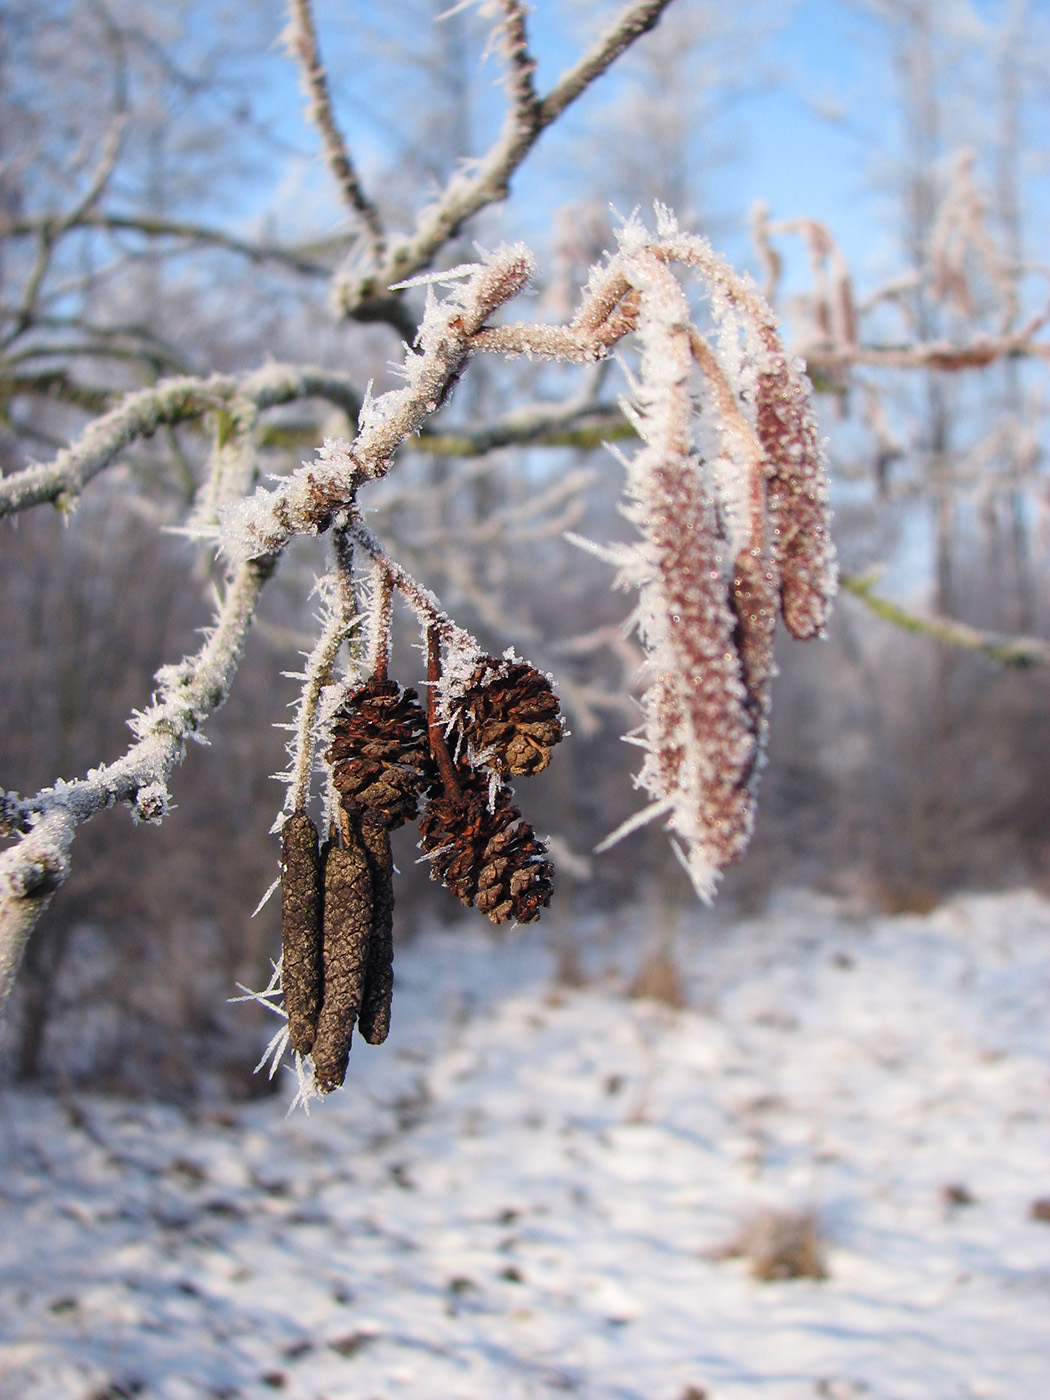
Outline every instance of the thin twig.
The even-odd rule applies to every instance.
[[[157,820],[167,808],[165,782],[173,767],[183,759],[188,740],[197,736],[204,722],[225,701],[261,591],[276,562],[271,558],[243,563],[232,576],[213,628],[197,656],[158,673],[159,694],[147,711],[135,718],[136,741],[122,758],[90,771],[86,777],[70,782],[59,782],[19,806],[33,826],[17,845],[0,854],[0,1007],[18,970],[26,940],[54,892],[65,879],[69,869],[69,851],[77,824],[120,802],[132,803],[142,819]]]
[[[671,0],[632,0],[590,51],[561,76],[533,114],[512,108],[500,136],[475,166],[473,175],[457,171],[434,203],[421,212],[413,234],[390,242],[381,260],[364,272],[345,277],[335,288],[337,302],[346,316],[356,316],[387,287],[407,279],[430,265],[437,252],[456,236],[468,219],[485,207],[506,198],[510,181],[541,134],[638,38],[653,28]]]
[[[331,276],[331,267],[294,250],[250,242],[209,226],[145,215],[124,215],[89,209],[63,224],[66,232],[78,229],[136,233],[148,238],[172,238],[198,245],[211,246],[234,253],[256,263],[275,262],[306,276],[325,278]],[[0,222],[0,238],[23,237],[38,234],[44,229],[53,225],[54,216],[42,215],[34,217],[12,219]]]
[[[874,590],[878,577],[876,573],[857,577],[844,577],[840,580],[842,588],[861,601],[875,615],[907,632],[928,637],[943,644],[980,653],[1005,666],[1021,669],[1050,666],[1050,642],[1040,639],[985,631],[945,617],[923,616],[875,594]]]
[[[207,379],[186,376],[161,381],[155,386],[126,395],[113,409],[94,420],[74,443],[58,452],[50,464],[29,467],[0,480],[0,517],[44,502],[74,499],[93,477],[112,463],[129,444],[152,436],[160,427],[189,421],[228,407],[237,397],[251,401],[259,411],[310,397],[326,399],[356,418],[362,402],[348,375],[309,367],[271,365],[240,378],[214,375]]]
[[[299,61],[304,87],[309,100],[308,117],[321,136],[329,167],[339,187],[345,204],[366,227],[369,237],[369,253],[371,261],[378,261],[383,255],[385,237],[378,209],[364,192],[333,111],[326,69],[320,54],[311,0],[290,0],[291,20],[289,42]]]
[[[515,122],[523,128],[538,118],[539,102],[534,85],[536,61],[530,51],[526,23],[526,7],[521,0],[500,0],[503,15],[508,73],[508,86],[513,105]]]

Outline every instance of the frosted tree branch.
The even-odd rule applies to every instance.
[[[73,502],[90,480],[114,461],[133,442],[151,437],[160,427],[190,421],[211,412],[226,410],[237,400],[251,403],[258,411],[312,396],[327,399],[355,417],[360,408],[360,397],[349,376],[332,371],[296,366],[272,365],[238,378],[216,375],[203,379],[187,376],[160,381],[157,385],[127,395],[113,408],[93,421],[78,439],[46,465],[33,466],[0,479],[0,517],[45,502]]]
[[[671,0],[633,0],[586,55],[564,73],[536,107],[520,99],[519,89],[500,135],[472,173],[456,173],[434,203],[421,212],[412,235],[389,240],[381,257],[366,267],[337,277],[335,299],[346,316],[358,315],[367,303],[380,299],[390,285],[402,281],[430,265],[436,253],[456,235],[469,218],[488,205],[502,201],[508,193],[510,179],[540,136],[636,39],[653,28]]]
[[[841,581],[842,589],[858,599],[876,616],[907,632],[926,637],[954,648],[978,652],[1003,666],[1019,669],[1050,667],[1050,643],[1040,638],[1010,635],[982,630],[947,617],[922,615],[877,595],[874,590],[879,575],[844,576]]]
[[[247,241],[220,229],[201,224],[145,215],[129,215],[89,208],[63,221],[63,231],[68,233],[76,229],[139,234],[146,238],[169,239],[201,246],[210,246],[236,254],[254,263],[274,262],[305,276],[323,278],[331,277],[331,266],[295,249]],[[53,222],[52,216],[41,215],[0,220],[0,238],[38,235]]]
[[[0,854],[0,1007],[10,991],[28,937],[50,899],[68,874],[71,845],[77,824],[118,803],[129,803],[137,820],[160,821],[168,811],[167,777],[184,755],[187,740],[198,738],[205,720],[226,700],[261,590],[275,566],[271,558],[243,563],[232,575],[212,629],[198,655],[158,673],[159,692],[148,709],[133,718],[136,741],[122,758],[89,772],[83,779],[58,783],[18,805],[21,826],[30,828],[17,844]]]
[[[300,64],[304,89],[309,100],[308,117],[321,136],[327,162],[347,206],[367,230],[370,256],[377,261],[383,254],[384,234],[378,209],[364,192],[333,112],[326,69],[320,55],[313,15],[311,0],[290,0],[290,22],[286,37]]]

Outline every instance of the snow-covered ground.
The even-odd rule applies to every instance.
[[[558,982],[548,924],[494,942],[477,923],[424,938],[399,953],[392,1039],[378,1050],[355,1043],[348,1090],[287,1119],[285,1098],[203,1114],[79,1094],[62,1102],[18,1091],[0,1097],[0,1398],[11,1400],[113,1400],[130,1395],[178,1400],[284,1395],[291,1400],[512,1400],[573,1393],[596,1400],[942,1400],[1050,1397],[1050,1226],[1033,1203],[1050,1197],[1050,903],[1021,894],[961,898],[927,917],[858,919],[816,896],[787,895],[763,918],[734,924],[684,919],[674,947],[688,997],[686,1010],[623,996],[647,936],[636,912],[579,927],[583,985]],[[821,1277],[757,1278],[793,1264]]]

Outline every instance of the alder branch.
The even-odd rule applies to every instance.
[[[305,92],[309,100],[308,117],[321,136],[326,160],[340,190],[344,203],[368,231],[370,256],[377,261],[382,255],[385,239],[378,209],[365,194],[334,115],[326,69],[320,54],[313,14],[311,0],[290,0],[291,19],[287,36],[289,45],[298,58]]]
[[[502,11],[508,75],[508,88],[512,100],[515,121],[522,128],[536,120],[539,104],[534,84],[536,61],[530,51],[526,23],[527,7],[519,0],[500,0]]]
[[[62,233],[68,233],[79,229],[138,234],[148,238],[170,238],[201,246],[212,246],[241,256],[254,263],[276,262],[306,276],[325,278],[331,276],[331,266],[313,260],[294,250],[250,242],[209,226],[145,215],[124,215],[89,209],[74,218],[62,221]],[[24,237],[42,234],[55,226],[54,216],[43,215],[0,222],[0,237]]]
[[[436,253],[452,239],[474,213],[507,197],[510,180],[542,133],[637,39],[652,29],[671,0],[633,0],[587,54],[560,77],[548,95],[534,106],[511,107],[499,137],[471,174],[460,172],[453,176],[434,204],[420,212],[413,235],[389,241],[383,255],[362,271],[336,278],[335,300],[346,317],[360,317],[366,304],[380,302],[387,287],[404,281],[430,265]]]
[[[863,366],[882,368],[922,368],[948,372],[985,367],[997,361],[1030,358],[1050,362],[1050,342],[1037,340],[1033,337],[1050,321],[1050,316],[1043,314],[1018,333],[977,338],[965,345],[944,340],[896,346],[859,345],[855,346],[805,347],[806,362],[816,370],[830,371]]]
[[[389,590],[396,589],[417,614],[434,658],[438,636],[448,652],[439,683],[447,688],[476,673],[481,648],[365,527],[356,507],[359,488],[386,475],[398,449],[440,409],[474,353],[496,349],[576,361],[602,358],[616,340],[637,327],[643,349],[636,404],[628,413],[645,444],[627,465],[629,505],[641,538],[618,555],[624,580],[640,589],[635,619],[647,656],[645,765],[639,779],[654,801],[617,834],[656,817],[669,819],[699,894],[710,897],[720,867],[740,853],[750,832],[753,782],[764,733],[776,609],[798,637],[819,633],[834,584],[833,554],[827,539],[823,460],[801,379],[787,359],[766,303],[700,239],[680,233],[669,211],[659,209],[656,238],[634,219],[623,228],[619,249],[591,279],[580,311],[569,326],[489,328],[489,317],[522,290],[532,270],[532,257],[520,243],[432,280],[457,282],[443,302],[429,296],[418,334],[401,367],[403,386],[361,402],[354,442],[327,440],[314,458],[277,485],[234,500],[255,473],[250,441],[258,409],[320,388],[312,373],[276,367],[239,379],[178,380],[129,397],[47,467],[10,478],[9,509],[75,492],[133,440],[211,410],[219,417],[213,476],[189,533],[217,541],[229,565],[229,586],[199,654],[157,672],[158,698],[132,722],[136,741],[123,758],[24,800],[4,797],[3,820],[23,835],[0,859],[0,992],[9,989],[31,926],[66,873],[75,825],[116,802],[129,802],[138,820],[159,821],[167,812],[167,776],[228,693],[261,590],[291,539],[336,528],[338,578],[332,589],[332,615],[308,665],[291,771],[295,800],[304,798],[330,663],[356,612],[349,548],[350,537],[378,566],[368,626],[389,629]],[[699,363],[707,383],[706,407],[726,422],[721,441],[737,457],[748,493],[755,489],[754,433],[766,455],[760,517],[739,520],[729,462],[705,470],[693,444],[694,398],[689,384]],[[730,330],[707,354],[698,338],[674,263],[694,268],[719,295],[711,304]],[[516,831],[523,879],[543,878],[532,894],[548,899],[550,870],[526,825]],[[756,351],[755,391],[733,353],[746,326]],[[363,654],[378,661],[386,655],[385,637],[367,636]],[[565,493],[554,487],[541,508],[560,506]]]
[[[104,193],[116,164],[126,119],[126,113],[118,113],[110,125],[103,151],[95,171],[83,195],[66,214],[46,221],[37,230],[37,250],[12,328],[0,344],[8,346],[33,323],[41,288],[50,268],[55,247],[60,238],[83,217]]]
[[[521,289],[533,265],[527,251],[518,244],[472,270],[469,282],[444,303],[429,306],[419,333],[420,352],[408,351],[404,372],[407,385],[361,405],[361,427],[353,445],[330,444],[276,490],[257,489],[254,496],[224,511],[223,548],[230,565],[230,580],[210,634],[197,656],[158,671],[158,699],[133,721],[137,741],[124,757],[72,782],[59,782],[26,801],[5,797],[4,820],[25,832],[17,845],[0,855],[0,1004],[9,991],[31,929],[69,870],[69,848],[78,823],[119,802],[130,803],[138,820],[160,820],[167,811],[167,776],[229,691],[262,588],[292,537],[324,531],[349,509],[362,482],[385,475],[397,446],[442,404],[468,356],[470,339],[494,310]],[[260,403],[279,402],[297,373],[299,389],[306,380],[302,373],[274,367],[242,380],[176,381],[164,391],[136,395],[88,429],[77,446],[55,460],[46,483],[17,475],[12,508],[22,507],[37,488],[39,499],[54,499],[65,490],[76,491],[127,444],[162,425],[219,406],[254,386]],[[460,631],[448,620],[448,636]]]
[[[120,802],[130,803],[137,820],[158,821],[167,813],[166,779],[174,766],[184,758],[187,740],[198,737],[203,723],[226,699],[263,584],[272,573],[276,561],[268,558],[245,562],[234,573],[208,639],[195,657],[158,673],[159,695],[148,710],[136,718],[137,741],[121,759],[90,771],[83,779],[55,784],[30,800],[13,804],[22,825],[33,824],[17,845],[0,854],[0,1008],[11,988],[29,935],[53,894],[68,875],[71,845],[77,824]]]
[[[905,631],[924,636],[951,647],[978,652],[1005,666],[1022,669],[1050,666],[1050,643],[1042,639],[986,631],[942,616],[921,615],[877,595],[874,591],[879,576],[878,572],[862,576],[842,577],[841,586],[859,600],[875,615]]]
[[[597,449],[606,442],[634,436],[634,430],[624,418],[619,406],[603,405],[565,408],[543,404],[519,410],[492,424],[474,431],[450,430],[425,430],[405,444],[413,452],[463,458],[481,457],[500,449],[518,446],[570,447],[580,449]]]
[[[190,421],[229,407],[237,398],[250,401],[259,411],[310,397],[321,398],[340,406],[353,418],[360,411],[361,400],[349,377],[337,372],[298,366],[272,365],[238,378],[216,375],[203,379],[187,376],[167,380],[125,396],[118,405],[92,422],[74,443],[60,451],[50,464],[26,468],[0,480],[0,518],[43,502],[71,502],[95,475],[114,462],[131,443],[152,436],[160,427]]]

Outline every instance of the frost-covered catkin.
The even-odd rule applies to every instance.
[[[830,537],[826,464],[804,379],[788,358],[772,325],[758,328],[764,352],[756,387],[757,431],[768,460],[768,510],[772,556],[778,570],[782,617],[790,633],[798,639],[808,639],[822,634],[836,588],[835,557]]]
[[[653,815],[666,815],[698,893],[710,899],[719,870],[742,853],[752,830],[753,777],[758,759],[757,729],[751,717],[736,636],[743,628],[733,614],[724,557],[727,549],[692,441],[690,315],[683,291],[667,267],[643,252],[629,263],[629,275],[642,296],[638,328],[642,351],[635,420],[645,445],[628,464],[629,515],[642,535],[626,574],[639,584],[638,627],[646,651],[643,742],[647,757],[637,780],[654,801]]]
[[[758,753],[755,731],[747,715],[746,697],[711,512],[691,463],[666,461],[652,471],[649,500],[659,504],[648,516],[649,547],[658,560],[666,610],[660,649],[654,660],[665,662],[645,695],[647,756],[638,780],[657,803],[670,801],[669,826],[684,844],[687,865],[699,891],[709,894],[717,871],[738,857],[746,845],[752,829],[752,777]]]
[[[303,812],[296,812],[285,821],[281,834],[282,954],[282,981],[291,1048],[306,1055],[312,1048],[321,1001],[322,973],[322,878],[317,829],[311,819]]]
[[[323,942],[324,992],[312,1053],[317,1085],[326,1093],[344,1083],[353,1030],[361,1004],[372,921],[372,885],[366,854],[350,832],[351,840],[346,846],[330,846],[325,860]]]
[[[741,674],[746,693],[746,706],[760,749],[764,745],[770,706],[770,684],[775,669],[773,656],[774,636],[777,612],[776,572],[771,562],[760,551],[743,550],[737,556],[734,563],[730,601],[735,624],[733,638],[739,657]]]

